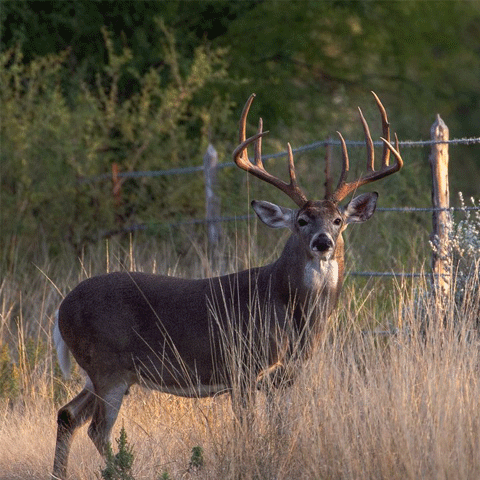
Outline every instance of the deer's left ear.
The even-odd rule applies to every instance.
[[[345,218],[346,223],[360,223],[365,221],[369,219],[373,214],[375,210],[378,196],[378,192],[373,192],[360,195],[352,199],[345,208],[344,212]]]

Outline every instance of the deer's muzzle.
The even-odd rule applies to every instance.
[[[312,240],[311,245],[311,250],[316,251],[321,253],[325,253],[332,249],[334,245],[334,243],[329,234],[321,233]]]

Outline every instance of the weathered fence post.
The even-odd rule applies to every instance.
[[[119,177],[119,171],[118,164],[114,162],[113,164],[112,162],[112,195],[113,193],[115,207],[119,207],[121,203],[121,189],[122,183]]]
[[[213,146],[210,143],[204,156],[205,193],[206,197],[206,210],[207,230],[208,246],[210,258],[214,263],[216,260],[216,248],[219,242],[221,233],[218,218],[220,214],[220,199],[216,193],[217,187],[217,174],[218,154]]]
[[[115,220],[118,226],[122,228],[123,222],[120,208],[122,203],[122,194],[121,190],[124,179],[119,176],[119,166],[115,161],[112,165],[112,192],[114,203],[114,210]]]
[[[431,150],[430,161],[432,176],[432,204],[434,209],[433,214],[433,230],[431,236],[431,240],[434,247],[432,257],[432,284],[438,307],[442,308],[443,301],[439,300],[447,298],[450,291],[451,271],[452,267],[451,262],[450,232],[451,226],[451,215],[449,209],[448,154],[448,143],[434,143]],[[436,142],[449,141],[449,129],[438,114],[436,120],[431,128],[431,138]]]

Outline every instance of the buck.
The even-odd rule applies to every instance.
[[[214,278],[186,279],[132,272],[119,272],[93,277],[82,282],[68,294],[60,305],[54,329],[54,340],[61,369],[67,377],[70,370],[70,352],[86,374],[86,386],[75,398],[59,410],[53,478],[65,478],[71,440],[76,429],[91,419],[88,434],[101,455],[105,455],[111,431],[125,395],[133,384],[140,384],[163,392],[186,397],[201,397],[230,392],[235,413],[245,403],[249,394],[261,383],[274,376],[290,383],[294,376],[284,368],[294,355],[299,364],[308,356],[323,325],[337,304],[344,273],[344,246],[342,234],[348,224],[366,221],[374,214],[378,193],[363,193],[341,207],[340,202],[360,187],[397,172],[403,165],[397,139],[394,147],[390,142],[389,125],[384,107],[374,93],[381,116],[384,146],[381,168],[375,171],[373,142],[367,124],[359,108],[367,146],[367,165],[365,174],[353,182],[346,182],[349,166],[347,147],[340,132],[343,164],[338,186],[322,200],[310,201],[297,183],[292,150],[288,143],[289,184],[266,172],[261,157],[262,124],[261,120],[256,134],[246,140],[247,117],[254,95],[246,103],[240,119],[240,143],[232,154],[237,166],[280,190],[296,203],[297,209],[286,208],[266,201],[253,201],[252,206],[261,221],[270,227],[290,229],[291,234],[279,259],[268,265]],[[241,371],[240,389],[235,387],[239,374],[232,367],[232,356],[242,365],[250,366]],[[255,143],[254,164],[247,157],[247,148]],[[248,345],[238,354],[235,345]],[[390,165],[390,153],[396,161]]]

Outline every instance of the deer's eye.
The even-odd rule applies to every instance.
[[[301,226],[306,226],[308,222],[303,218],[300,218],[298,221],[298,225]]]
[[[342,223],[341,217],[340,219],[339,217],[335,219],[333,223],[338,226],[339,225]]]

